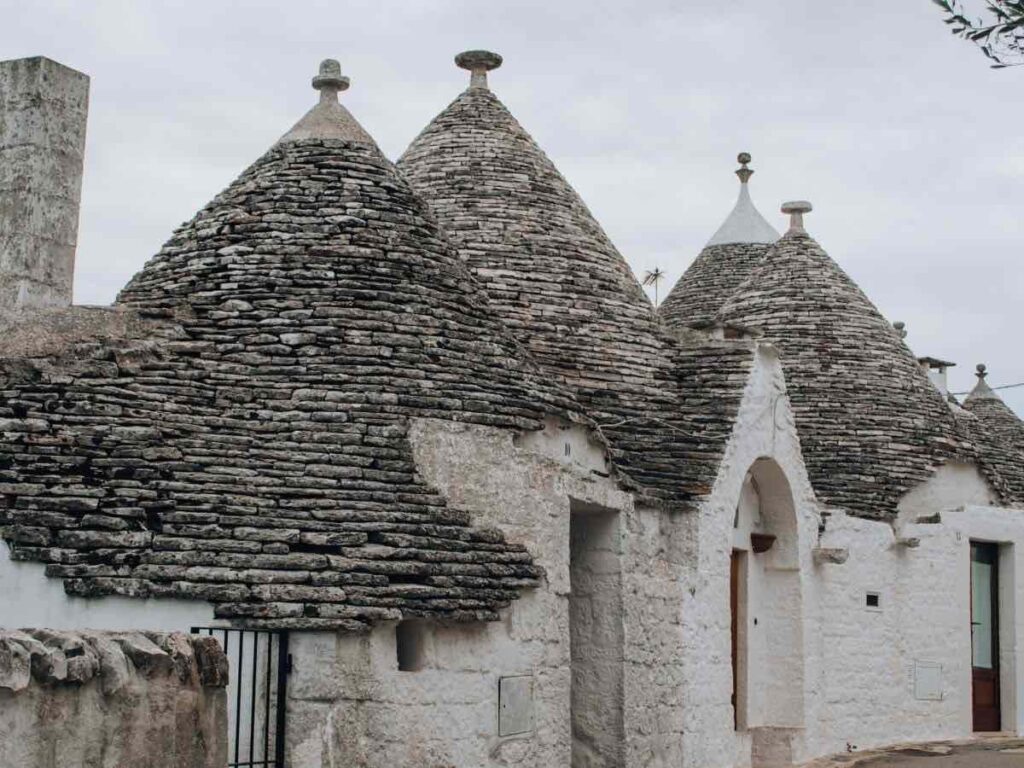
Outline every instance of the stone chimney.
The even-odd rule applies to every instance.
[[[73,273],[77,238],[88,103],[89,77],[42,56],[0,62],[0,315],[31,309],[69,306],[72,299]]]
[[[957,365],[953,362],[947,361],[932,357],[919,357],[918,362],[928,375],[930,380],[943,395],[949,395],[947,377],[948,369]]]

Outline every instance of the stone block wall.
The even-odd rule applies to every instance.
[[[0,767],[16,768],[223,768],[227,761],[227,659],[214,638],[172,633],[61,632],[44,630],[0,630]]]
[[[66,306],[71,303],[83,168],[89,85],[88,76],[41,56],[0,62],[0,312]]]
[[[501,621],[463,624],[421,623],[415,662],[409,669],[401,668],[397,622],[381,623],[365,634],[297,633],[292,637],[293,672],[289,680],[287,752],[289,768],[395,768],[402,765],[429,768],[506,768],[512,766],[568,766],[572,764],[570,638],[570,517],[573,500],[629,517],[632,499],[607,479],[589,472],[601,455],[591,456],[580,426],[557,427],[516,437],[509,430],[426,419],[415,421],[409,433],[418,471],[426,483],[444,493],[450,507],[470,513],[475,526],[499,528],[508,541],[527,543],[545,575],[540,586],[527,590],[501,613]],[[503,707],[502,685],[520,688],[519,707]],[[573,459],[559,462],[568,441]]]

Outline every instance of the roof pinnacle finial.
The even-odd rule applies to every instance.
[[[985,378],[987,375],[987,366],[984,364],[977,364],[976,369],[976,375],[980,381],[984,382]]]
[[[908,333],[905,322],[901,321],[896,321],[892,324],[898,336],[902,339],[906,339]]]
[[[455,56],[456,66],[471,71],[470,88],[481,88],[488,89],[487,72],[501,66],[503,59],[499,54],[484,50],[468,50]]]
[[[798,201],[785,202],[781,208],[782,213],[790,215],[790,227],[787,233],[806,234],[803,224],[803,214],[813,210],[812,204],[807,201]]]
[[[751,155],[746,152],[742,152],[737,155],[737,160],[741,165],[741,167],[735,171],[741,182],[741,184],[747,184],[749,179],[753,174],[755,172],[747,167],[751,160]]]
[[[312,87],[320,91],[320,102],[331,101],[336,102],[338,93],[348,89],[350,84],[349,78],[341,74],[340,62],[333,59],[326,59],[321,62],[318,75],[312,79]]]

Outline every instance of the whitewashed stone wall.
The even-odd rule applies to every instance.
[[[823,545],[847,547],[850,555],[845,565],[822,568],[820,646],[822,662],[821,695],[808,727],[807,754],[818,754],[897,742],[964,737],[971,733],[970,540],[1000,542],[1000,651],[1003,730],[1021,733],[1024,726],[1021,715],[1022,628],[1021,547],[1024,542],[1024,511],[970,505],[942,508],[937,501],[927,514],[940,513],[942,523],[920,524],[909,522],[894,526],[841,516],[831,518],[823,538]],[[922,697],[914,685],[920,666],[941,668],[941,687],[936,699]],[[878,610],[866,606],[866,593],[876,591],[881,598]],[[919,546],[910,549],[898,540],[919,539]],[[973,489],[983,494],[988,490],[979,484]],[[937,483],[947,482],[940,472]]]
[[[951,463],[905,496],[897,524],[865,520],[831,509],[820,534],[821,516],[802,463],[780,369],[770,348],[763,347],[713,493],[694,525],[695,557],[688,563],[683,614],[685,632],[683,764],[695,768],[786,765],[826,754],[893,743],[968,736],[971,724],[970,539],[1001,542],[1001,687],[1004,730],[1024,728],[1021,588],[1017,582],[1024,513],[990,506],[995,495],[973,466]],[[740,729],[733,720],[729,590],[730,549],[749,547],[749,533],[760,528],[780,536],[771,550],[763,555],[747,555],[746,604],[739,627],[747,662],[740,661]],[[781,507],[751,492],[748,471],[766,457],[788,482],[792,493],[791,519],[772,519],[771,509]],[[941,699],[923,699],[915,685],[918,668],[932,668],[941,666]],[[817,548],[846,550],[846,563],[815,562]],[[879,609],[867,607],[867,592],[879,593]],[[916,523],[937,515],[940,522]]]
[[[425,419],[414,424],[411,435],[417,467],[425,480],[446,494],[451,507],[471,511],[475,524],[499,527],[511,541],[525,542],[547,575],[543,587],[528,591],[504,611],[501,622],[461,626],[425,625],[421,668],[415,672],[398,670],[394,623],[379,626],[367,635],[302,634],[293,639],[294,669],[289,688],[289,754],[292,768],[390,768],[401,765],[447,766],[570,765],[569,523],[571,499],[629,515],[632,501],[609,480],[589,471],[604,464],[598,447],[588,443],[581,428],[551,424],[545,432],[527,435],[516,442],[508,431]],[[499,734],[498,690],[501,677],[532,677],[532,726],[526,732],[505,736]]]
[[[695,527],[692,514],[668,514],[660,510],[637,508],[625,519],[623,548],[624,694],[625,758],[627,766],[678,766],[682,764],[683,734],[685,726],[687,639],[684,633],[684,614],[689,596],[686,574],[696,554]]]
[[[758,728],[773,727],[786,730],[765,732],[759,738],[774,738],[779,732],[786,747],[792,727],[799,728],[811,685],[813,662],[806,650],[813,640],[801,618],[812,612],[812,552],[820,520],[812,491],[804,469],[777,353],[768,345],[761,346],[714,489],[697,516],[685,522],[694,528],[695,551],[687,557],[683,609],[685,663],[682,671],[683,765],[694,768],[719,768],[750,765]],[[766,533],[775,533],[779,538],[771,551],[762,555],[747,554],[752,573],[743,633],[749,652],[746,687],[749,694],[739,721],[748,727],[736,730],[731,700],[732,688],[730,585],[730,554],[735,545],[749,547],[750,518],[743,520],[745,530],[735,531],[737,509],[754,463],[767,467],[761,494],[783,492],[789,499],[770,499],[776,505],[790,504],[774,518],[761,498]],[[773,680],[771,674],[783,669],[793,674]],[[783,588],[768,584],[773,573]]]
[[[753,736],[732,727],[729,590],[729,555],[734,543],[733,519],[748,470],[767,456],[774,462],[761,493],[767,497],[764,517],[780,535],[776,550],[759,562],[769,601],[765,614],[750,612],[748,631],[776,677],[752,675],[747,687],[762,697],[748,705],[750,726],[777,726],[787,747],[803,721],[811,678],[805,646],[813,645],[803,618],[809,607],[819,518],[802,465],[776,353],[767,345],[761,349],[712,499],[697,513],[673,513],[634,506],[632,498],[590,470],[605,470],[598,448],[587,444],[584,430],[556,425],[513,441],[505,431],[423,420],[411,431],[417,465],[426,480],[446,493],[453,507],[472,511],[475,524],[498,525],[511,540],[527,543],[548,575],[542,588],[529,592],[504,612],[503,621],[483,626],[426,628],[422,668],[412,673],[397,670],[394,624],[381,626],[366,636],[304,635],[294,640],[295,671],[290,685],[290,752],[294,766],[388,766],[410,764],[448,766],[571,765],[569,585],[570,519],[572,509],[617,510],[621,577],[622,710],[623,748],[618,766],[712,767],[750,764]],[[533,676],[533,730],[505,738],[498,733],[498,685],[502,676]],[[781,718],[769,701],[789,701]],[[787,649],[790,659],[768,658],[781,646]],[[777,514],[779,488],[790,506]],[[789,673],[796,670],[798,690],[793,694]]]

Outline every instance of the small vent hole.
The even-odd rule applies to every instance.
[[[880,594],[876,592],[868,592],[866,595],[866,607],[872,609],[881,609],[880,600]]]

